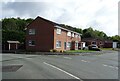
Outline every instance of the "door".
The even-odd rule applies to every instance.
[[[64,42],[64,50],[66,50],[66,42]]]

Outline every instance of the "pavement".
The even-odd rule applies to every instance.
[[[3,67],[2,78],[5,79],[77,79],[81,81],[84,81],[84,79],[118,79],[118,53],[117,51],[114,51],[110,52],[104,52],[103,54],[99,54],[87,55],[89,54],[83,55],[81,52],[81,55],[34,55],[16,54],[4,54],[2,55],[2,59],[0,62],[1,62]]]

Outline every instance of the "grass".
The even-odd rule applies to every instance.
[[[64,52],[69,53],[80,53],[78,52],[82,53],[93,52],[95,51],[89,50],[68,50]]]
[[[99,48],[102,50],[113,50],[113,48]]]

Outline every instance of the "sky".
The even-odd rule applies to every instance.
[[[40,16],[46,19],[56,22],[60,24],[64,24],[79,28],[85,29],[86,28],[91,27],[94,29],[105,32],[108,36],[111,36],[118,35],[118,4],[119,0],[43,0],[45,1],[41,0],[3,0],[2,2],[2,6],[0,6],[1,11],[0,12],[2,12],[2,15],[0,15],[0,19],[7,18],[15,17],[16,18],[18,17],[28,19],[26,18],[31,18],[35,19],[38,16]]]

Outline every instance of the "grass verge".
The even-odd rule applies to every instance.
[[[96,51],[90,50],[68,50],[64,52],[69,53],[80,53],[78,52],[82,53],[93,52],[94,52]]]

